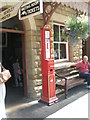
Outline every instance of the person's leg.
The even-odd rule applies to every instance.
[[[88,72],[83,72],[78,75],[82,78],[85,78],[87,81],[88,87],[90,84],[90,73]]]
[[[21,75],[18,75],[19,81],[19,86],[22,87],[23,86],[21,78]]]
[[[87,80],[88,84],[89,87],[90,85],[90,74],[89,72]]]
[[[18,78],[18,74],[16,72],[15,77],[15,84],[17,88],[19,85]]]

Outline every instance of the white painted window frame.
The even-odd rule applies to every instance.
[[[58,25],[59,27],[59,42],[52,42],[55,44],[56,43],[61,44],[59,43],[64,44],[66,44],[66,59],[60,59],[60,51],[59,54],[59,59],[53,61],[57,62],[68,61],[69,60],[68,47],[68,41],[64,42],[61,42],[61,38],[60,35],[61,37],[60,32],[60,26],[64,26],[65,26],[65,25],[57,23],[53,23],[53,27],[54,25]],[[59,46],[59,51],[60,49],[60,44]]]

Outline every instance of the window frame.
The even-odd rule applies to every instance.
[[[55,25],[59,26],[59,41],[57,42],[58,41],[53,41],[53,44],[58,43],[59,48],[60,51],[60,45],[59,44],[62,44],[60,43],[65,44],[66,44],[66,59],[60,59],[60,52],[58,50],[59,55],[59,59],[55,60],[54,58],[55,63],[56,62],[68,61],[69,59],[69,55],[68,51],[69,53],[68,46],[68,40],[65,42],[66,41],[62,42],[61,43],[61,39],[60,35],[61,37],[60,26],[65,26],[64,24],[54,23],[53,24],[53,31],[54,29],[54,25]],[[53,37],[54,39],[54,36]]]

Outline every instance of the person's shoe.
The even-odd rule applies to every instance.
[[[90,85],[86,87],[88,88],[89,89],[90,89]]]

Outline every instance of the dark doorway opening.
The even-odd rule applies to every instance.
[[[2,63],[4,67],[10,70],[12,76],[8,82],[6,84],[7,93],[6,98],[6,104],[7,102],[9,106],[10,105],[16,102],[22,98],[24,97],[24,84],[23,80],[24,82],[23,73],[23,61],[22,54],[23,56],[22,49],[23,49],[22,46],[22,35],[17,33],[10,33],[6,32],[1,34],[3,35],[2,38],[2,42],[3,40],[3,36],[4,36],[6,40],[6,44],[4,41],[5,44],[6,45],[2,46]],[[17,60],[18,58],[19,67],[20,65],[21,71],[20,76],[22,85],[20,86],[21,85],[16,86],[15,76],[14,71],[13,65]],[[20,82],[19,80],[18,78],[18,82]]]

